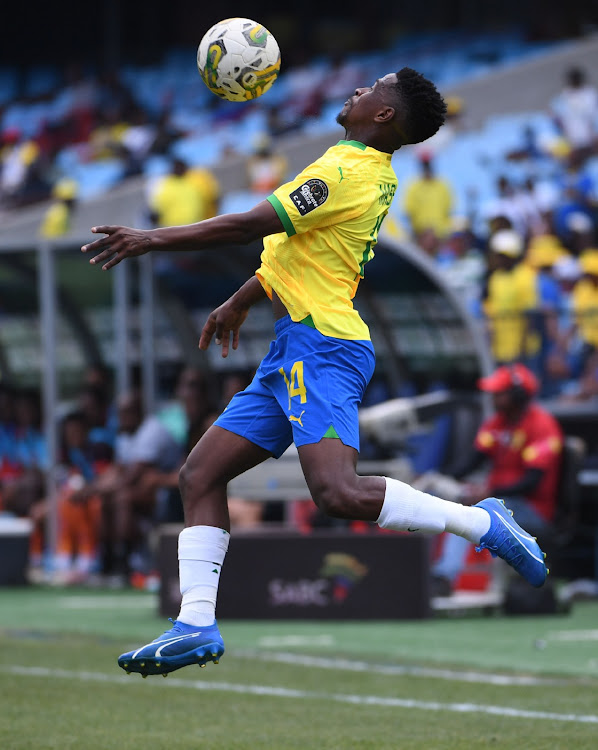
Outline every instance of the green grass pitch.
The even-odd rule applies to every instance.
[[[220,664],[180,670],[167,678],[127,676],[115,665],[118,653],[151,639],[169,625],[157,616],[154,596],[141,593],[29,588],[0,590],[0,749],[5,750],[79,749],[258,750],[448,749],[516,747],[526,750],[594,750],[598,744],[598,603],[578,603],[569,616],[514,618],[473,616],[416,622],[220,622],[227,650]]]

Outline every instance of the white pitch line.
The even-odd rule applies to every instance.
[[[123,597],[109,596],[99,597],[92,595],[75,595],[61,597],[58,601],[60,607],[65,609],[84,610],[115,609],[134,609],[151,608],[155,606],[155,598],[153,595],[134,597]]]
[[[556,641],[571,642],[594,641],[598,641],[598,629],[591,630],[573,630],[551,631],[546,636],[546,640]]]
[[[328,700],[338,703],[355,705],[415,709],[426,711],[440,711],[481,714],[547,721],[556,721],[598,725],[598,715],[566,714],[527,710],[505,706],[498,706],[469,703],[446,703],[370,695],[362,695],[315,692],[264,685],[249,685],[221,682],[204,682],[184,680],[170,677],[166,683],[153,678],[150,683],[140,684],[138,680],[128,677],[82,671],[74,671],[41,667],[14,666],[4,665],[0,670],[6,673],[20,676],[74,679],[83,681],[145,687],[146,684],[156,687],[228,692],[241,694],[314,700]]]
[[[311,656],[294,653],[278,652],[267,653],[254,651],[235,651],[233,656],[245,658],[258,658],[262,662],[273,662],[319,669],[371,673],[396,676],[409,676],[486,684],[511,687],[516,686],[559,686],[571,684],[571,680],[543,678],[530,675],[509,675],[493,673],[484,673],[413,666],[373,664],[367,662],[345,659]]]

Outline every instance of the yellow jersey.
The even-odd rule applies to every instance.
[[[405,211],[415,233],[420,233],[429,229],[433,230],[438,237],[444,237],[449,233],[451,226],[451,213],[453,206],[453,198],[450,186],[446,181],[436,178],[429,179],[418,179],[414,181],[407,187],[404,200],[405,204]]]
[[[380,227],[397,189],[397,179],[391,164],[391,154],[380,152],[359,142],[341,140],[295,178],[277,189],[268,199],[281,220],[285,231],[265,238],[260,268],[255,272],[270,299],[274,290],[287,309],[293,321],[310,324],[324,335],[349,340],[369,340],[369,329],[354,308],[352,301],[364,272],[365,263],[372,259]]]
[[[177,226],[195,223],[205,218],[205,211],[206,203],[196,185],[193,178],[186,176],[166,175],[161,180],[150,202],[151,208],[157,215],[157,226]]]
[[[529,331],[526,313],[535,309],[538,305],[535,270],[523,263],[519,263],[511,270],[495,270],[490,276],[488,284],[488,295],[484,305],[484,310],[489,320],[492,337],[492,352],[497,362],[510,362],[522,356],[534,354],[539,348],[537,335]]]
[[[582,278],[575,286],[572,293],[572,302],[574,314],[579,330],[579,336],[584,342],[598,348],[598,287],[589,278]]]
[[[70,213],[69,209],[65,203],[61,201],[53,204],[49,207],[44,216],[40,228],[40,236],[47,238],[55,238],[67,234],[70,228]]]

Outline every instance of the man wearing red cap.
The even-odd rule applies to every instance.
[[[475,439],[473,455],[452,474],[459,480],[489,461],[490,469],[485,483],[481,486],[465,485],[459,500],[466,504],[473,504],[490,494],[504,499],[516,521],[531,533],[540,536],[548,531],[554,518],[563,438],[561,428],[554,417],[533,400],[540,385],[531,371],[519,363],[500,367],[489,376],[478,381],[479,389],[492,394],[495,413],[482,424]],[[440,595],[449,593],[464,565],[469,546],[462,538],[446,535],[442,552],[433,570],[436,593]]]

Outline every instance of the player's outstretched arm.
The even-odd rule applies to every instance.
[[[93,265],[103,263],[102,270],[108,270],[126,258],[139,256],[151,251],[200,250],[228,245],[244,245],[268,235],[283,232],[283,226],[274,209],[268,201],[262,201],[249,211],[242,213],[221,215],[195,224],[144,230],[120,226],[105,225],[93,227],[91,232],[107,235],[91,243],[81,247],[82,252],[93,254],[89,262]]]
[[[202,330],[198,348],[204,350],[208,348],[213,337],[216,344],[222,346],[221,354],[224,359],[228,355],[231,333],[232,335],[232,349],[237,350],[239,339],[239,331],[248,314],[250,307],[266,297],[266,293],[257,277],[253,276],[229,299],[210,314]]]

